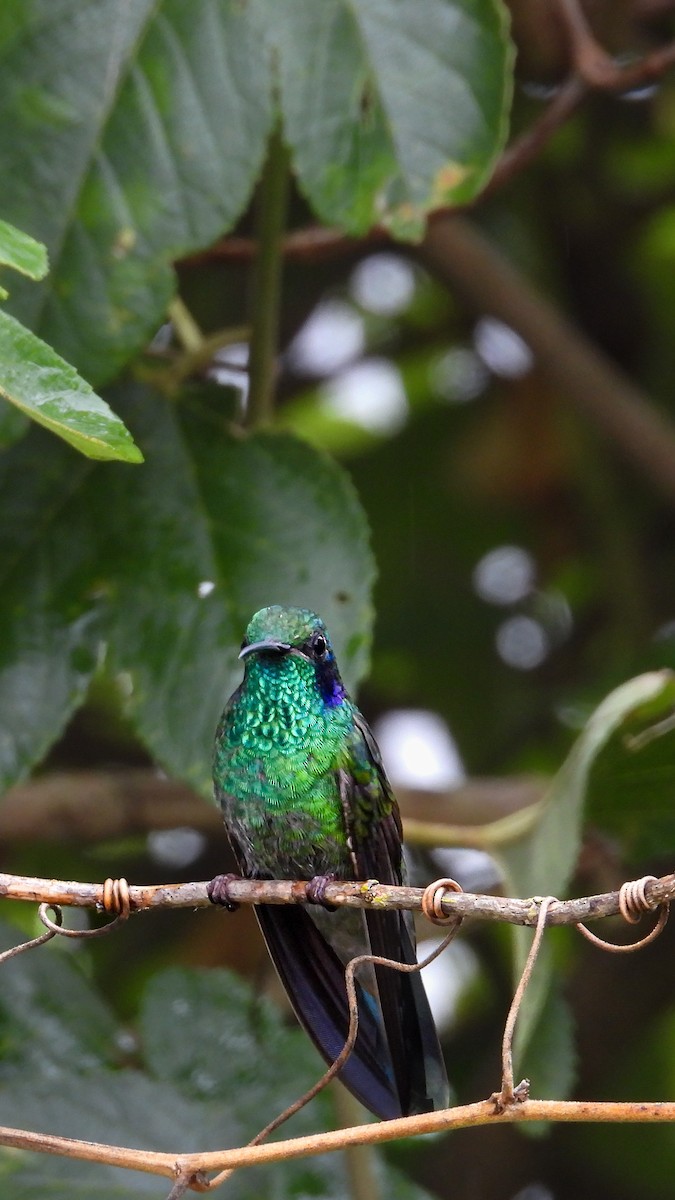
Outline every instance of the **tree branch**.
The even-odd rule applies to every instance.
[[[104,908],[104,884],[53,880],[0,873],[0,898],[63,906]],[[445,915],[531,926],[537,923],[539,906],[536,900],[453,892],[447,890],[441,906]],[[383,885],[371,882],[336,881],[326,884],[325,900],[336,907],[422,910],[422,900],[426,889]],[[158,908],[198,908],[211,906],[205,881],[178,884],[134,885],[128,887],[131,913]],[[307,882],[295,880],[248,880],[234,877],[228,886],[228,898],[236,904],[304,904],[307,899]],[[547,920],[549,925],[572,925],[618,914],[620,910],[619,890],[598,895],[554,902],[549,907]],[[675,873],[646,884],[646,898],[654,908],[675,898]]]
[[[214,837],[223,837],[223,827],[221,811],[180,781],[166,778],[152,769],[133,768],[106,771],[88,770],[49,772],[12,788],[2,799],[0,806],[0,842],[3,846],[28,841],[60,841],[95,842],[187,826]],[[429,845],[429,831],[435,829],[433,845],[444,844],[452,835],[454,845],[485,844],[493,827],[498,840],[507,822],[521,819],[542,800],[548,785],[547,779],[524,775],[505,778],[473,778],[455,788],[442,791],[396,787],[396,793],[404,819],[407,842]]]
[[[580,78],[591,88],[610,91],[627,92],[646,85],[661,77],[675,62],[675,42],[669,43],[628,64],[616,63],[594,37],[579,0],[558,0],[558,9],[569,38],[574,67]]]
[[[556,387],[565,402],[576,407],[616,444],[626,459],[634,464],[671,501],[675,500],[675,426],[629,379],[511,265],[472,223],[456,215],[431,223],[422,246],[422,258],[435,274],[451,284],[476,312],[493,314],[519,333],[533,351],[540,369]]]
[[[630,1102],[560,1101],[529,1100],[497,1113],[493,1101],[485,1100],[432,1113],[329,1131],[278,1142],[195,1154],[162,1153],[89,1142],[0,1126],[0,1145],[22,1150],[52,1154],[83,1161],[96,1162],[172,1178],[199,1176],[203,1173],[287,1161],[345,1149],[349,1147],[383,1143],[414,1135],[494,1124],[539,1121],[613,1123],[662,1123],[675,1121],[675,1102]]]

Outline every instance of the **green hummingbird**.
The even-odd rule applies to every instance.
[[[274,605],[258,611],[250,621],[240,654],[245,670],[243,682],[227,702],[216,733],[214,764],[215,792],[241,873],[248,878],[287,878],[313,881],[314,906],[257,905],[255,910],[267,947],[299,1020],[327,1062],[333,1062],[346,1040],[349,1022],[344,967],[356,954],[371,953],[410,964],[416,962],[414,929],[410,912],[339,909],[333,912],[321,905],[323,882],[329,877],[401,884],[405,876],[400,815],[372,732],[344,688],[326,627],[320,618],[309,610]],[[353,1052],[339,1074],[343,1082],[372,1112],[386,1119],[448,1106],[448,1084],[437,1036],[421,977],[377,966],[358,975],[359,1032]],[[227,903],[226,877],[216,877],[209,890],[213,900]]]

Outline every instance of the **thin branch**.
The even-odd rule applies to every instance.
[[[591,88],[619,92],[627,92],[646,85],[661,77],[675,62],[675,42],[669,43],[628,64],[622,64],[615,61],[595,39],[579,0],[558,0],[558,9],[569,39],[574,66],[580,78]]]
[[[26,1151],[41,1152],[84,1161],[95,1162],[177,1179],[214,1171],[288,1161],[346,1149],[350,1146],[379,1144],[416,1135],[485,1125],[517,1122],[554,1121],[566,1123],[675,1123],[675,1102],[526,1101],[497,1114],[493,1101],[483,1101],[436,1112],[325,1132],[274,1143],[195,1154],[163,1153],[95,1143],[0,1126],[0,1145]]]
[[[540,117],[504,150],[486,187],[476,200],[482,200],[496,191],[507,183],[534,160],[557,130],[566,122],[589,92],[586,84],[574,74],[562,83]],[[449,210],[432,215],[432,221],[437,216],[446,215]]]
[[[513,1038],[517,1020],[525,993],[529,984],[540,949],[547,922],[547,915],[554,897],[546,897],[541,901],[535,934],[515,993],[505,1023],[502,1042],[502,1083],[501,1092],[494,1098],[500,1110],[516,1102],[520,1103],[528,1094],[524,1085],[529,1088],[529,1081],[524,1081],[518,1088],[514,1088],[513,1056]]]
[[[266,423],[271,416],[275,383],[284,231],[289,181],[288,155],[277,127],[271,138],[258,201],[256,251],[253,268],[251,315],[250,381],[246,418],[248,426],[253,427]]]
[[[176,334],[184,350],[191,354],[199,353],[203,346],[203,335],[194,318],[180,296],[176,295],[170,302],[167,309],[167,313],[173,325]]]
[[[104,908],[104,884],[29,877],[0,873],[0,898],[66,906]],[[503,922],[526,926],[536,926],[539,913],[538,900],[452,892],[447,889],[442,905],[444,913],[448,916]],[[325,900],[336,907],[421,910],[425,889],[375,884],[371,882],[336,881],[326,884]],[[131,912],[161,908],[199,908],[212,906],[207,892],[207,882],[129,886],[129,903]],[[306,902],[307,886],[306,881],[272,880],[250,880],[233,878],[228,887],[228,898],[238,904],[302,904]],[[619,890],[598,895],[554,902],[550,906],[547,919],[548,925],[573,925],[619,914],[621,910]],[[675,898],[675,874],[669,874],[646,885],[646,898],[654,908]]]

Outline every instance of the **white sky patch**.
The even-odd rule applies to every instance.
[[[173,829],[152,831],[147,837],[147,845],[149,854],[154,861],[164,866],[177,868],[190,865],[202,852],[206,843],[206,839],[200,831],[187,827],[177,827]]]
[[[525,671],[534,669],[542,664],[549,652],[550,646],[548,635],[541,623],[526,615],[516,615],[504,621],[498,628],[495,641],[498,654],[506,664],[516,669]]]
[[[248,399],[249,379],[247,370],[249,359],[249,345],[245,342],[231,344],[216,351],[208,370],[209,377],[222,386],[228,386],[234,388],[240,392],[242,408],[245,408]]]
[[[362,354],[365,347],[365,332],[363,319],[353,306],[338,299],[329,299],[320,304],[309,317],[288,348],[286,358],[293,370],[299,374],[322,376],[332,375]]]
[[[400,373],[394,364],[385,359],[371,358],[349,368],[322,386],[322,406],[336,416],[359,425],[370,432],[381,434],[392,434],[397,432],[405,425],[409,411],[408,401]]]
[[[408,308],[414,296],[416,281],[414,268],[407,260],[396,254],[385,252],[369,256],[361,261],[354,270],[350,279],[350,292],[355,301],[365,310],[380,316],[396,316]]]
[[[523,548],[515,545],[503,545],[495,548],[484,555],[479,561],[474,569],[472,578],[475,591],[484,600],[495,605],[510,605],[521,601],[532,592],[536,578],[536,564],[531,554]]]
[[[198,583],[197,590],[197,594],[199,598],[205,598],[211,594],[215,589],[216,585],[214,581],[208,580],[203,580]]]
[[[476,351],[485,364],[495,375],[507,378],[520,378],[531,370],[534,360],[531,350],[522,337],[507,325],[493,317],[486,316],[479,319],[474,329],[474,343]]]
[[[454,941],[443,953],[423,970],[423,980],[436,1026],[441,1031],[449,1027],[456,1018],[457,1008],[463,994],[476,978],[480,969],[477,957],[472,948],[464,941]],[[443,938],[439,937],[434,939],[426,939],[418,943],[417,951],[418,961],[421,961],[439,945]]]
[[[476,893],[486,893],[503,881],[503,875],[496,861],[485,851],[467,847],[437,847],[430,852],[438,871],[439,877],[453,878],[460,882],[465,891]]]
[[[385,713],[376,721],[375,732],[387,773],[394,784],[444,791],[462,783],[466,777],[460,754],[444,720],[437,714],[427,710],[399,709]]]

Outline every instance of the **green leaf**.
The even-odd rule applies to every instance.
[[[0,264],[9,266],[34,280],[41,280],[48,273],[48,260],[46,247],[42,244],[12,225],[0,219]]]
[[[119,463],[98,467],[73,459],[56,441],[50,445],[36,431],[0,457],[0,497],[7,515],[0,532],[0,621],[0,708],[3,712],[0,775],[6,787],[39,759],[80,701],[106,646],[106,671],[118,682],[128,715],[152,753],[171,771],[210,795],[212,740],[223,702],[242,677],[237,652],[246,623],[256,609],[268,603],[295,603],[320,610],[331,629],[345,677],[352,686],[365,670],[368,656],[373,568],[365,519],[348,477],[332,460],[288,435],[260,434],[247,438],[231,433],[216,410],[196,400],[181,420],[174,407],[142,387],[118,392],[115,403],[142,445],[148,462],[141,472]]]
[[[420,238],[429,212],[446,205],[466,203],[483,188],[504,141],[511,90],[512,50],[508,40],[506,10],[499,0],[418,0],[411,6],[392,0],[295,0],[280,7],[273,0],[259,0],[267,16],[267,34],[277,54],[285,135],[290,145],[299,182],[316,211],[326,221],[360,234],[375,224],[385,224],[398,238]]]
[[[608,740],[593,763],[589,781],[589,817],[598,826],[619,840],[624,860],[635,864],[662,855],[665,847],[675,845],[675,810],[673,804],[675,789],[675,681],[671,678],[654,697],[636,707],[621,726]]]
[[[209,243],[233,223],[247,202],[262,161],[272,116],[268,54],[246,5],[217,0],[135,0],[134,4],[82,4],[80,0],[40,0],[4,0],[0,34],[0,171],[3,181],[3,213],[45,241],[53,266],[48,282],[38,288],[15,287],[11,310],[95,383],[111,378],[156,329],[175,286],[171,263],[179,256]]]
[[[2,986],[0,990],[0,1044],[2,1051],[0,1062],[0,1088],[10,1091],[28,1071],[35,1083],[49,1081],[66,1069],[78,1072],[115,1064],[120,1058],[120,1045],[110,1010],[100,997],[93,992],[83,976],[62,951],[53,948],[46,953],[30,951],[2,965]],[[0,923],[0,950],[6,950],[24,940],[25,934],[11,926]]]
[[[0,1030],[4,1053],[15,1067],[11,1073],[0,1073],[0,1124],[105,1143],[170,1152],[210,1150],[247,1143],[259,1128],[310,1086],[324,1069],[309,1039],[296,1027],[289,1027],[275,1010],[230,973],[170,969],[153,978],[142,1001],[139,1044],[118,1026],[72,960],[50,947],[31,953],[2,966],[11,982],[9,998],[0,990]],[[99,1200],[134,1200],[139,1196],[166,1197],[167,1179],[59,1157],[0,1151],[0,1174],[7,1174],[14,1200],[70,1200],[74,1194],[94,1196]],[[272,1194],[281,1200],[310,1195],[320,1200],[338,1200],[348,1192],[342,1156],[332,1155],[235,1173],[228,1183],[228,1194],[240,1200]],[[297,1136],[334,1125],[331,1096],[325,1092],[289,1123],[287,1136]],[[382,1193],[401,1200],[424,1200],[424,1193],[381,1162]],[[134,1051],[135,1067],[112,1068],[107,1049],[116,1045],[120,1062],[124,1048]],[[13,934],[3,928],[0,941],[11,945]],[[39,1050],[47,1051],[42,1065]]]
[[[591,772],[598,757],[611,739],[623,748],[624,757],[630,754],[625,737],[646,725],[665,710],[671,711],[675,696],[675,686],[671,672],[661,671],[637,676],[610,693],[593,714],[555,778],[544,801],[541,818],[527,838],[495,850],[505,875],[505,887],[508,894],[525,897],[553,895],[560,897],[565,894],[577,860],[581,840],[582,820]],[[519,1019],[517,1035],[517,1061],[521,1062],[547,1000],[551,982],[551,964],[549,953],[540,956]],[[514,978],[519,978],[531,943],[532,931],[514,926]]]
[[[24,413],[59,436],[88,457],[101,460],[117,459],[128,462],[142,462],[141,453],[123,424],[77,372],[48,346],[7,313],[0,310],[0,393]]]

